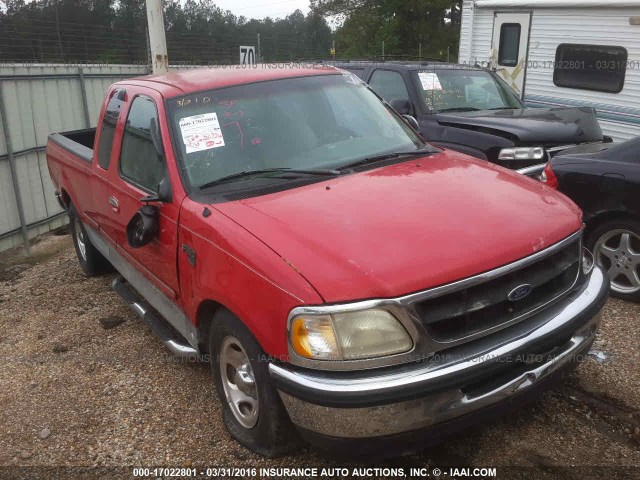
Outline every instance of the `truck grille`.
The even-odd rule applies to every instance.
[[[580,268],[581,250],[581,241],[579,237],[566,246],[535,262],[482,283],[447,294],[443,296],[415,303],[414,308],[432,339],[440,343],[458,342],[468,337],[491,332],[514,324],[523,320],[568,293],[576,282]],[[525,298],[515,301],[509,300],[508,296],[513,290],[522,285],[531,285],[531,291]]]

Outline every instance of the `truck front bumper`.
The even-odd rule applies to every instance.
[[[437,427],[464,418],[466,425],[481,420],[485,411],[509,402],[516,397],[532,397],[528,393],[540,392],[552,380],[563,376],[585,358],[594,339],[609,290],[609,281],[601,269],[595,266],[588,279],[575,291],[561,301],[537,315],[545,315],[545,322],[538,328],[484,351],[460,358],[435,357],[400,367],[352,372],[321,372],[294,368],[284,364],[270,364],[270,373],[293,423],[303,431],[315,437],[342,439],[378,438]]]

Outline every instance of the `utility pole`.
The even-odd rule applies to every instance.
[[[147,18],[149,45],[151,56],[153,74],[168,72],[168,59],[164,23],[163,17],[162,0],[146,0]]]
[[[385,61],[385,43],[383,39],[382,42],[382,60]]]
[[[419,59],[421,62],[422,58],[422,42],[420,42],[419,45]]]
[[[261,48],[260,33],[257,33],[257,59],[258,63],[262,63],[261,56]]]

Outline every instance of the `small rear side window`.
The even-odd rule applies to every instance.
[[[514,67],[518,64],[521,32],[521,25],[517,23],[504,23],[501,27],[498,58],[498,64],[501,66]]]
[[[557,47],[555,61],[553,81],[556,86],[613,93],[620,93],[624,87],[627,64],[628,53],[625,48],[618,46],[610,46],[575,44],[562,44]]]
[[[110,160],[117,121],[119,117],[123,101],[124,95],[122,90],[114,90],[108,103],[105,113],[101,129],[97,155],[98,155],[98,163],[100,167],[106,170],[109,168]]]

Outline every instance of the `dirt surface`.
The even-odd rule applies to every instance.
[[[21,260],[14,251],[0,257],[0,466],[185,466],[284,467],[332,466],[333,462],[304,444],[296,453],[279,459],[264,459],[245,450],[231,439],[222,425],[219,406],[206,365],[177,362],[142,321],[123,304],[110,288],[111,276],[89,279],[80,271],[69,236],[48,235],[33,247],[35,260]],[[595,346],[595,352],[560,389],[545,395],[542,400],[487,426],[473,428],[446,443],[416,455],[376,463],[385,465],[568,466],[605,466],[598,478],[617,478],[616,466],[640,466],[640,306],[611,299],[606,306],[601,332]],[[586,478],[593,469],[579,469],[564,478]],[[624,475],[631,479],[640,469]]]

